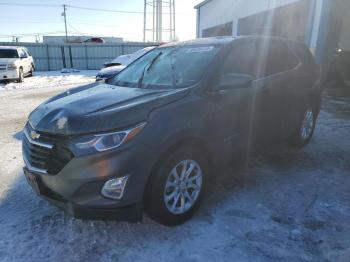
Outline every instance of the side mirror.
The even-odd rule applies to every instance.
[[[251,75],[243,74],[229,73],[231,74],[225,74],[221,76],[219,84],[217,89],[220,90],[236,89],[241,88],[245,88],[250,86],[253,80],[253,78]]]

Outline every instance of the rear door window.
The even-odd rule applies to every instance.
[[[228,74],[232,73],[241,74],[245,74],[250,75],[254,77],[255,75],[255,43],[253,41],[245,42],[236,44],[228,55],[224,63],[223,67],[222,74]]]

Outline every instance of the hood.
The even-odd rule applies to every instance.
[[[119,66],[112,66],[105,68],[101,69],[98,74],[99,77],[110,76],[108,77],[116,75],[118,73],[126,67],[127,66],[121,65],[117,65]]]
[[[0,58],[0,64],[11,64],[16,62],[19,58]]]
[[[105,132],[134,125],[147,120],[149,113],[154,109],[182,98],[188,93],[188,89],[154,90],[122,87],[104,84],[95,83],[69,90],[54,97],[43,103],[30,114],[29,121],[32,126],[35,130],[50,133],[66,135],[72,135]]]

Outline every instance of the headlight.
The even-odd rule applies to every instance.
[[[17,68],[16,64],[12,63],[13,64],[8,64],[7,67],[8,70],[12,70],[17,69]]]
[[[76,147],[80,149],[87,149],[94,148],[98,151],[104,151],[118,147],[133,139],[137,134],[139,134],[146,124],[145,122],[142,123],[130,129],[124,131],[120,131],[111,133],[95,135],[91,138],[84,142],[80,142],[76,144]]]

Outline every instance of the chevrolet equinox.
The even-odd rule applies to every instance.
[[[28,182],[39,195],[78,218],[113,219],[136,222],[142,219],[143,211],[160,223],[167,225],[178,225],[190,218],[198,208],[210,178],[216,175],[215,171],[236,154],[248,154],[255,148],[268,146],[281,139],[299,147],[307,145],[313,134],[320,107],[319,71],[309,50],[305,45],[280,38],[247,36],[234,38],[228,37],[200,39],[192,41],[166,44],[156,48],[132,63],[111,80],[108,84],[99,82],[71,89],[55,96],[39,106],[30,114],[24,130],[23,146],[24,172]]]

